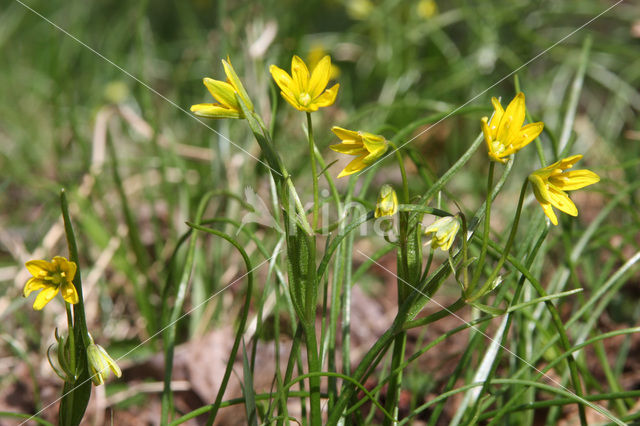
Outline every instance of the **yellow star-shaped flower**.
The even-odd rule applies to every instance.
[[[494,161],[506,163],[507,157],[521,149],[535,139],[542,131],[544,127],[544,122],[539,122],[523,125],[525,118],[525,95],[520,91],[509,104],[506,110],[503,109],[498,99],[492,97],[492,103],[495,110],[490,122],[487,117],[483,117],[481,124],[485,140],[488,150],[489,157]]]
[[[553,210],[552,206],[570,215],[574,216],[578,216],[578,211],[575,205],[568,196],[565,191],[576,190],[598,182],[600,179],[598,175],[588,170],[584,170],[564,171],[570,168],[578,161],[582,158],[582,155],[575,155],[570,157],[563,159],[549,166],[540,169],[529,175],[528,179],[532,184],[535,197],[542,207],[545,214],[555,226],[558,224],[557,218]]]
[[[338,178],[352,174],[361,171],[381,157],[388,150],[388,143],[384,137],[366,132],[349,130],[335,126],[331,130],[343,141],[339,144],[331,145],[330,148],[335,151],[344,154],[357,156],[339,173]]]
[[[28,280],[23,291],[24,297],[27,297],[32,291],[41,290],[36,299],[33,305],[34,310],[40,310],[60,292],[64,300],[72,304],[78,303],[79,299],[77,292],[73,284],[73,281],[77,268],[76,264],[63,257],[57,256],[50,262],[43,260],[32,260],[25,263],[25,265],[33,277]]]
[[[324,56],[318,63],[310,74],[306,65],[302,59],[295,55],[292,60],[291,71],[291,75],[275,65],[270,65],[270,71],[273,78],[281,90],[281,94],[292,106],[301,111],[312,112],[316,111],[320,108],[332,105],[335,101],[340,84],[336,84],[329,89],[326,89],[331,73],[331,60],[328,55]]]

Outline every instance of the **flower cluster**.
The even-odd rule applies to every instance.
[[[333,104],[338,94],[339,83],[327,88],[329,81],[337,75],[328,55],[321,57],[316,51],[311,61],[313,65],[311,72],[302,59],[295,54],[292,59],[290,74],[275,65],[271,65],[269,70],[283,97],[289,104],[298,110],[310,113]],[[497,98],[492,98],[493,116],[481,118],[481,127],[490,161],[506,163],[508,158],[535,140],[543,132],[544,122],[524,124],[526,113],[525,94],[520,91],[504,109]],[[570,215],[577,216],[577,209],[564,191],[578,189],[597,182],[599,178],[595,173],[585,170],[566,172],[581,156],[572,156],[532,173],[528,178],[534,188],[534,193],[544,212],[554,225],[558,223],[552,206]],[[193,105],[191,109],[196,115],[212,118],[244,118],[244,111],[253,111],[253,104],[227,57],[222,63],[227,79],[226,83],[205,77],[204,84],[218,103]],[[338,174],[338,178],[358,173],[382,158],[388,150],[389,142],[382,136],[363,131],[355,131],[336,126],[331,129],[341,142],[330,146],[333,151],[356,157]],[[459,221],[451,217],[444,217],[425,229],[425,235],[433,234],[430,246],[448,250],[451,246],[459,227]],[[378,203],[375,213],[375,218],[396,214],[397,197],[391,188]],[[241,108],[242,102],[247,108]]]
[[[51,262],[44,260],[31,260],[25,263],[26,268],[32,275],[25,285],[23,292],[24,297],[28,297],[33,291],[41,290],[33,304],[34,310],[41,310],[60,292],[65,302],[71,304],[78,304],[80,300],[77,290],[73,283],[77,270],[76,263],[60,256],[55,256]],[[109,367],[117,377],[121,377],[121,371],[115,362],[101,346],[94,344],[90,336],[91,343],[86,347],[87,357],[92,375],[91,378],[96,386],[103,384],[108,375]],[[50,347],[47,354],[50,364],[56,373],[66,382],[73,382],[77,376],[71,354],[76,348],[70,346],[70,339],[59,335],[56,328],[55,332],[57,361],[54,363],[49,353],[51,349]]]
[[[330,56],[326,55],[320,59],[312,58],[315,65],[311,71],[300,57],[294,54],[291,65],[291,74],[275,65],[270,65],[270,72],[275,82],[280,89],[282,97],[292,106],[298,110],[310,113],[322,108],[334,105],[340,86],[336,84],[327,89],[330,79],[337,75],[337,69],[332,65]],[[203,80],[205,85],[217,103],[205,103],[192,105],[190,110],[199,116],[209,118],[245,118],[240,102],[244,103],[251,112],[254,106],[230,62],[228,58],[222,62],[227,78],[226,82],[207,78]],[[388,141],[382,136],[362,131],[353,131],[334,126],[332,130],[342,141],[340,144],[332,145],[330,149],[343,154],[357,156],[340,173],[338,177],[348,176],[362,170],[382,157],[388,148]]]
[[[486,116],[482,118],[481,125],[489,156],[491,160],[503,163],[507,161],[507,157],[515,153],[537,138],[544,128],[544,124],[539,122],[523,125],[525,118],[525,95],[520,91],[504,110],[497,98],[492,98],[494,113],[490,121]],[[582,155],[576,155],[561,160],[549,166],[540,169],[532,173],[528,179],[532,183],[535,197],[542,207],[545,214],[554,225],[558,224],[557,218],[553,210],[552,206],[572,216],[577,216],[578,212],[576,207],[564,191],[579,189],[595,183],[600,180],[598,175],[588,170],[580,170],[569,172],[564,171],[581,159]]]

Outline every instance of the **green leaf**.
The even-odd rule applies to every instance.
[[[245,403],[245,407],[247,418],[247,424],[253,426],[257,426],[257,414],[252,372],[250,367],[245,344],[243,339],[242,345],[243,351],[243,381],[242,390]]]
[[[472,306],[480,310],[481,311],[494,316],[499,316],[504,314],[505,310],[476,302],[472,302],[471,305]]]
[[[59,425],[74,426],[79,425],[83,418],[91,393],[91,380],[89,376],[87,365],[86,351],[82,350],[83,355],[77,359],[79,369],[81,369],[81,373],[75,381],[71,382],[65,382],[62,395],[59,412]]]

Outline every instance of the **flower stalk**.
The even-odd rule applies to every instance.
[[[313,195],[313,205],[312,228],[313,230],[317,230],[318,226],[319,197],[318,181],[314,139],[313,134],[312,120],[310,112],[306,112],[307,121],[307,125],[309,149],[312,173]]]

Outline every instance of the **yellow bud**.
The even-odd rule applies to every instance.
[[[122,374],[120,369],[116,363],[109,355],[103,347],[92,343],[87,348],[87,356],[89,364],[89,370],[91,375],[91,379],[96,386],[102,385],[109,376],[109,369],[118,377],[121,377]]]
[[[398,201],[396,193],[392,186],[386,184],[382,186],[379,195],[375,211],[375,218],[378,218],[386,216],[393,216],[397,212],[398,208]]]

